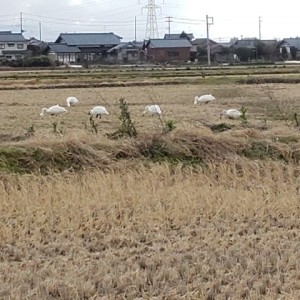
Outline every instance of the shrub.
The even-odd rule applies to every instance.
[[[23,61],[22,65],[25,67],[48,67],[52,65],[51,61],[47,56],[41,55],[42,56],[37,56],[27,57],[23,59]]]

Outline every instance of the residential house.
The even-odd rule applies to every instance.
[[[167,63],[173,63],[186,61],[190,61],[190,51],[192,46],[190,42],[186,39],[151,39],[145,43],[144,47],[146,51],[146,56],[148,60],[152,62]]]
[[[60,44],[64,45],[68,47],[75,47],[70,49],[71,50],[77,51],[76,47],[80,50],[80,58],[77,62],[93,62],[98,61],[102,59],[106,56],[108,50],[120,44],[121,37],[114,34],[115,33],[109,32],[111,33],[61,33],[57,39],[56,38],[55,44]],[[73,54],[73,52],[69,54]]]
[[[144,43],[142,42],[138,42],[135,41],[131,42],[127,42],[121,43],[107,51],[107,59],[109,62],[116,63],[141,63],[144,59],[144,52],[143,47]]]
[[[28,52],[27,48],[28,42],[25,38],[22,33],[13,33],[10,31],[0,31],[0,58],[4,59],[13,60],[22,59]]]
[[[294,38],[286,38],[281,41],[278,46],[279,50],[280,53],[283,54],[285,53],[286,59],[300,60],[300,38],[298,37]]]
[[[177,39],[184,38],[189,40],[190,41],[194,39],[194,37],[193,33],[186,33],[183,31],[182,33],[176,34],[166,34],[164,35],[164,39]]]
[[[254,38],[250,38],[248,39],[236,40],[231,47],[233,50],[233,52],[237,54],[238,60],[244,61],[248,61],[252,60],[257,61],[257,60],[264,61],[272,61],[277,59],[276,49],[278,45],[278,41],[274,39],[275,40],[261,40]]]
[[[209,41],[210,51],[211,62],[222,63],[229,63],[233,62],[233,56],[232,52],[229,47],[216,42],[210,39],[207,42],[207,38],[198,38],[191,42],[192,46],[191,53],[191,59],[194,60],[203,61],[207,61],[207,49],[208,43]]]
[[[49,57],[52,61],[57,61],[64,64],[75,63],[79,62],[81,57],[81,52],[79,48],[75,46],[70,46],[64,43],[48,43],[47,53]]]
[[[206,51],[207,49],[207,38],[197,38],[191,42],[192,45],[191,52],[197,52],[199,49],[200,48]],[[218,43],[210,39],[209,40],[210,47],[215,46],[213,45],[218,45]]]
[[[44,55],[47,50],[48,46],[48,44],[47,43],[37,39],[33,37],[31,37],[28,42],[28,44],[27,48],[33,56]]]
[[[235,48],[244,48],[255,49],[258,39],[256,38],[246,38],[244,39],[238,39],[234,42],[232,46]]]

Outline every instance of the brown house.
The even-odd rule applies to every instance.
[[[149,61],[154,62],[159,62],[163,63],[168,62],[170,63],[188,61],[190,60],[190,51],[192,46],[190,42],[186,39],[151,39],[145,44],[146,54]]]

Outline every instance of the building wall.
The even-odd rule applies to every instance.
[[[118,64],[127,63],[139,63],[143,61],[143,50],[137,49],[131,50],[133,49],[127,50],[129,49],[119,49],[118,51],[114,51],[114,53],[110,53],[106,58],[106,61],[109,62]]]
[[[190,60],[190,48],[148,48],[147,51],[147,55],[148,59],[154,62],[173,62],[186,61]]]
[[[6,55],[4,56],[10,59],[14,59],[18,58],[19,54],[15,52],[17,51],[20,51],[21,56],[23,52],[27,50],[27,42],[0,42],[0,56]],[[12,51],[14,52],[11,54],[7,52]],[[3,51],[7,53],[4,54]]]
[[[52,61],[58,61],[62,63],[73,63],[77,62],[77,60],[80,56],[76,53],[49,53],[48,56]]]

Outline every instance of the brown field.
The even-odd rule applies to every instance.
[[[179,85],[144,87],[124,87],[81,89],[18,90],[0,91],[0,136],[4,140],[6,135],[14,137],[24,134],[29,127],[33,125],[36,130],[36,135],[47,139],[53,128],[52,122],[60,121],[65,135],[78,133],[78,131],[88,132],[86,128],[89,124],[89,118],[87,114],[94,105],[105,105],[111,115],[98,121],[99,131],[104,134],[112,132],[119,127],[118,114],[119,116],[119,100],[122,96],[129,103],[131,116],[139,132],[152,132],[159,131],[161,124],[156,118],[142,117],[142,113],[146,104],[159,103],[165,115],[165,120],[173,119],[179,128],[183,129],[200,128],[207,123],[211,124],[220,123],[219,113],[224,109],[247,107],[248,111],[249,126],[259,126],[266,120],[272,129],[277,128],[286,123],[277,121],[284,115],[288,117],[300,108],[300,96],[299,85],[280,84],[260,85],[222,85],[201,86],[193,85]],[[67,115],[57,118],[49,116],[43,118],[39,116],[42,108],[58,104],[65,106],[65,99],[73,94],[81,100],[78,106],[70,108]],[[194,95],[200,95],[205,93],[212,93],[218,99],[214,104],[193,106]],[[239,124],[236,120],[233,124]],[[226,122],[233,123],[227,120]]]
[[[300,92],[298,84],[239,85],[235,84],[207,85],[184,84],[180,85],[70,89],[14,90],[0,91],[0,293],[1,299],[300,299],[300,177],[300,138],[297,120],[300,109]],[[116,131],[120,126],[118,101],[122,96],[128,102],[132,118],[138,131],[137,139],[110,140],[106,135]],[[65,105],[66,96],[77,96],[81,102],[62,117],[39,117],[41,108],[57,104]],[[111,114],[97,121],[99,134],[93,134],[87,113],[93,105],[105,105]],[[243,107],[247,107],[248,123],[243,125],[240,120],[220,120],[219,115],[223,109]],[[157,117],[142,116],[144,106],[151,103],[160,103],[164,114],[162,123]],[[193,96],[211,92],[217,99],[213,104],[193,106]],[[162,134],[163,122],[174,120],[177,129],[167,134]],[[223,123],[233,127],[223,132],[213,132],[210,128]],[[58,122],[61,134],[53,134],[53,122]],[[41,168],[48,163],[54,172],[41,172]],[[34,136],[28,136],[30,126],[34,131]],[[70,164],[79,164],[81,168],[70,168]]]

